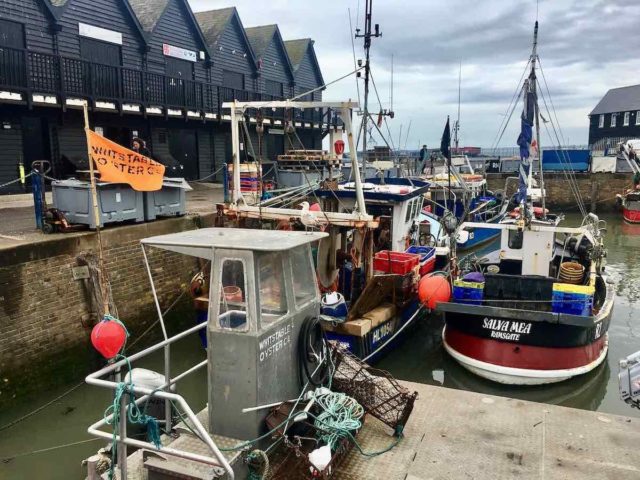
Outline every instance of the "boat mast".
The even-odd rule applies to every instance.
[[[367,152],[367,137],[368,133],[367,126],[369,119],[368,101],[369,93],[370,69],[370,55],[371,39],[383,36],[380,31],[379,24],[374,24],[374,30],[372,33],[372,6],[373,0],[366,0],[365,5],[365,20],[364,33],[360,35],[360,29],[356,28],[355,38],[364,38],[365,61],[364,68],[364,98],[362,127],[363,141],[363,168],[365,164]],[[385,111],[383,115],[387,114]]]
[[[532,77],[533,81],[532,90],[534,94],[535,102],[535,118],[536,138],[538,162],[540,177],[541,198],[542,206],[542,217],[546,219],[546,199],[544,183],[544,178],[542,160],[542,148],[540,142],[540,113],[537,94],[537,79],[535,73],[535,66],[537,58],[538,19],[536,20],[534,30],[534,39],[532,57]]]
[[[536,64],[537,56],[538,23],[537,19],[534,28],[534,34],[533,47],[531,57],[531,72],[529,78],[529,84],[534,100],[534,116],[536,134],[537,158],[540,171],[540,182],[543,213],[545,208],[544,187],[541,158],[540,133],[540,114],[538,102],[537,91]],[[533,161],[529,168],[528,186],[528,190],[532,188]]]
[[[459,153],[459,137],[458,133],[460,128],[460,115],[461,93],[461,60],[460,62],[459,71],[458,100],[457,119],[455,123],[454,130],[454,140],[456,155],[460,154]]]

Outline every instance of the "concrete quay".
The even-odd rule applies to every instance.
[[[461,479],[488,480],[518,479],[527,480],[637,480],[640,476],[640,456],[636,453],[640,441],[640,419],[524,401],[408,382],[400,382],[408,388],[417,391],[419,395],[401,442],[391,451],[376,457],[365,457],[354,448],[336,471],[333,478],[344,480],[455,480]],[[357,439],[366,453],[383,450],[394,441],[387,426],[369,416]],[[172,442],[172,447],[206,455],[206,445],[181,428],[181,436]],[[129,479],[142,480],[147,479],[146,470],[142,468],[142,452],[138,451],[129,457]],[[197,471],[203,468],[189,462],[178,460],[188,470]],[[234,443],[214,436],[219,445],[227,447]],[[197,415],[206,426],[206,410]]]

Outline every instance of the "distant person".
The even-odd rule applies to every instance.
[[[419,156],[416,162],[416,175],[421,175],[423,172],[428,158],[428,154],[427,145],[423,145],[422,148],[419,153]]]
[[[132,150],[143,156],[150,158],[151,158],[151,153],[149,149],[147,148],[146,143],[145,141],[138,137],[134,137],[132,141]]]
[[[430,173],[431,175],[435,175],[435,164],[436,156],[435,152],[433,152],[430,157]]]

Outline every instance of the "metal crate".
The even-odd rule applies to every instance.
[[[96,183],[98,208],[100,219],[100,227],[109,224],[128,221],[144,222],[144,199],[143,192],[135,191],[127,184],[103,183]],[[92,229],[96,228],[91,191],[89,182],[74,179],[52,181],[52,187],[53,201],[54,207],[62,212],[70,223],[87,225]]]
[[[165,178],[161,189],[156,191],[144,192],[144,217],[146,221],[151,221],[159,217],[183,216],[186,212],[186,192],[184,179],[180,178]]]

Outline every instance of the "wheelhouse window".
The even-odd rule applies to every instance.
[[[219,295],[220,303],[218,321],[219,328],[224,329],[238,331],[247,331],[249,327],[246,297],[247,288],[246,283],[245,268],[244,261],[237,259],[224,259],[220,273],[220,288]]]
[[[635,126],[640,125],[640,111],[637,111],[636,113]]]
[[[604,126],[605,116],[606,115],[602,114],[600,115],[599,116],[599,125],[598,123],[599,128],[603,128]]]
[[[623,124],[624,126],[628,126],[630,121],[630,112],[625,112],[624,115]]]
[[[292,271],[293,287],[296,307],[299,307],[316,298],[317,294],[315,275],[312,266],[309,248],[305,244],[292,250],[290,257],[290,262]]]
[[[610,128],[611,127],[616,127],[617,121],[617,114],[611,114]]]
[[[271,324],[286,314],[288,310],[286,300],[286,294],[283,269],[283,256],[282,252],[269,252],[261,255],[258,260],[259,278],[259,298],[261,322],[263,326]]]
[[[509,230],[508,245],[510,249],[522,249],[523,241],[523,230]]]

